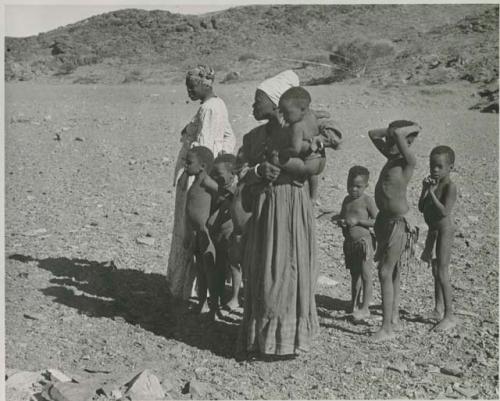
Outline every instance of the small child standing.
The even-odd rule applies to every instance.
[[[369,136],[376,148],[388,159],[382,170],[375,188],[375,201],[379,210],[374,227],[377,244],[375,260],[379,262],[378,269],[381,286],[383,318],[382,326],[373,336],[375,341],[387,340],[395,337],[394,330],[398,330],[399,322],[400,270],[404,251],[408,246],[408,237],[410,233],[410,227],[404,216],[409,209],[406,192],[416,164],[416,158],[409,148],[421,129],[418,125],[410,121],[400,120],[390,123],[388,128],[369,131]]]
[[[452,307],[452,291],[449,274],[449,266],[451,255],[451,251],[454,234],[454,224],[450,216],[457,197],[457,187],[450,178],[450,174],[453,169],[455,157],[454,151],[449,146],[437,146],[430,152],[430,175],[423,180],[421,193],[418,206],[428,226],[428,232],[424,250],[421,259],[431,265],[434,278],[435,298],[435,307],[430,317],[441,321],[432,329],[439,330],[448,330],[457,324]]]
[[[372,296],[372,277],[371,272],[374,249],[373,239],[368,227],[373,227],[377,212],[377,208],[373,199],[364,193],[369,181],[369,171],[363,166],[354,166],[349,170],[347,184],[348,194],[343,201],[338,223],[342,228],[345,240],[343,246],[346,268],[350,270],[351,278],[352,312],[354,320],[361,320],[370,316],[369,306]],[[361,303],[361,288],[363,296]]]
[[[238,308],[239,304],[238,297],[241,285],[242,277],[241,266],[231,258],[232,237],[234,228],[231,211],[232,204],[237,187],[237,181],[235,173],[236,163],[236,157],[231,154],[225,154],[218,156],[215,160],[211,175],[218,185],[218,193],[213,197],[212,204],[212,212],[208,222],[209,231],[215,247],[216,259],[215,257],[216,291],[217,303],[222,306],[225,286],[225,279],[226,271],[230,269],[232,282],[232,298],[224,305],[225,309],[232,310]]]
[[[217,310],[216,297],[215,279],[214,275],[215,267],[215,250],[207,228],[207,222],[209,218],[212,195],[217,191],[217,183],[207,174],[212,168],[214,158],[212,152],[206,147],[198,146],[190,149],[187,153],[185,161],[185,171],[188,176],[194,176],[195,178],[187,193],[186,206],[186,237],[184,241],[184,247],[188,250],[191,246],[194,252],[197,269],[198,292],[199,304],[196,310],[199,314],[210,311],[214,317]],[[207,289],[209,289],[211,298],[207,305]]]

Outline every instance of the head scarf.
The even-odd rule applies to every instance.
[[[279,74],[264,81],[259,85],[257,89],[261,90],[266,93],[272,102],[276,105],[278,105],[281,95],[287,90],[292,87],[299,86],[299,79],[296,73],[290,70],[279,73]]]
[[[215,73],[214,69],[207,65],[199,65],[196,67],[191,69],[187,72],[186,79],[189,79],[196,83],[200,83],[204,84],[208,86],[212,86],[215,77]]]

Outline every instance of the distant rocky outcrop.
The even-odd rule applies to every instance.
[[[155,82],[180,76],[179,71],[199,62],[212,63],[217,71],[219,81],[238,70],[238,80],[261,79],[287,67],[299,70],[302,81],[312,84],[330,83],[355,77],[369,78],[374,84],[386,85],[391,83],[425,85],[460,80],[475,82],[490,82],[498,77],[498,6],[492,5],[274,5],[240,7],[200,16],[174,14],[167,11],[126,9],[103,14],[38,35],[25,38],[5,38],[5,77],[6,81],[33,80],[70,80],[77,83],[128,83],[138,81],[131,76],[130,70],[148,70],[139,81]]]

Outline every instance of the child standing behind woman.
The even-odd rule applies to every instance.
[[[435,308],[430,317],[441,321],[432,329],[439,330],[446,330],[456,326],[456,320],[452,308],[452,291],[448,269],[451,255],[451,250],[454,234],[454,225],[451,218],[451,212],[457,198],[457,187],[450,178],[450,173],[453,169],[455,157],[454,151],[449,146],[437,146],[430,153],[430,176],[423,179],[422,190],[418,206],[429,228],[424,250],[421,259],[431,265],[435,283]]]
[[[214,70],[206,65],[201,65],[188,71],[186,77],[186,84],[188,95],[192,101],[201,100],[201,105],[196,114],[191,121],[183,130],[181,136],[182,146],[177,159],[174,175],[174,186],[176,187],[174,221],[167,272],[167,284],[171,295],[178,301],[187,301],[191,295],[195,272],[193,265],[193,255],[191,251],[183,247],[186,228],[186,200],[187,192],[194,179],[187,176],[184,172],[184,162],[189,149],[198,145],[205,146],[216,156],[223,153],[234,153],[235,139],[229,120],[227,109],[223,100],[215,95],[213,88],[215,74]]]

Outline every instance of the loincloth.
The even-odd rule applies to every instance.
[[[397,251],[399,255],[398,265],[402,267],[409,266],[412,260],[415,256],[415,244],[418,240],[418,235],[419,231],[418,227],[412,228],[404,216],[390,217],[384,216],[379,213],[376,218],[374,227],[377,243],[377,249],[375,255],[375,261],[381,261],[384,257],[390,248],[399,247]]]
[[[375,242],[373,236],[367,236],[354,240],[347,236],[344,241],[343,247],[346,269],[351,270],[361,267],[363,263],[370,259],[373,255],[375,246]]]

